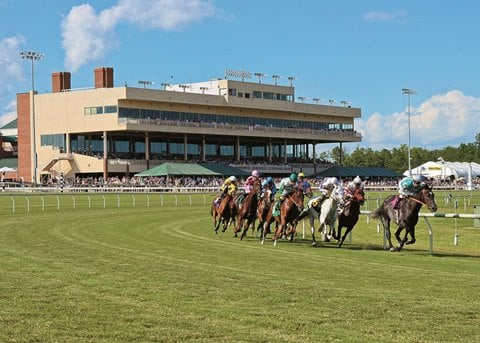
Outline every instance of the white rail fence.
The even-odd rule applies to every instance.
[[[148,207],[155,205],[164,206],[165,197],[172,198],[174,206],[193,206],[193,197],[200,197],[203,205],[210,205],[214,194],[218,193],[218,187],[204,187],[192,189],[192,187],[168,187],[146,188],[124,187],[119,189],[87,188],[70,189],[68,193],[60,193],[56,188],[54,192],[40,193],[20,192],[13,194],[0,194],[1,197],[9,197],[11,201],[11,212],[16,213],[19,205],[29,213],[32,209],[31,198],[40,199],[41,212],[46,210],[46,198],[54,198],[56,210],[67,209],[76,210],[81,199],[83,199],[82,204],[90,209],[95,198],[97,208],[100,196],[100,206],[104,208],[111,207],[121,208],[123,206],[136,207],[139,200]],[[457,219],[474,219],[475,227],[480,227],[480,205],[474,205],[475,214],[457,213],[458,205],[458,198],[453,200],[446,196],[444,200],[446,205],[455,208],[455,213],[428,213],[420,212],[419,216],[425,219],[429,237],[430,253],[433,254],[433,230],[428,218],[450,218],[454,220],[454,245],[458,245],[458,232]],[[367,223],[369,223],[372,211],[368,210],[368,201],[365,206],[367,210],[362,210],[361,215],[367,215]],[[469,197],[459,197],[463,199],[463,206],[465,210],[472,204]],[[385,227],[383,233],[383,246],[386,250]],[[380,221],[377,221],[377,233],[380,233]],[[302,222],[303,228],[303,238],[305,238],[305,222]],[[347,239],[352,244],[352,231]],[[378,208],[380,199],[375,199]],[[51,207],[52,200],[48,200]],[[112,196],[115,200],[112,205]]]

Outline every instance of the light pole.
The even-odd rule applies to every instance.
[[[410,108],[410,95],[416,95],[417,93],[416,91],[411,89],[405,88],[402,89],[402,94],[405,95],[405,93],[408,97],[408,176],[411,176],[411,157],[410,144],[411,138],[410,140],[411,135],[411,131],[410,116],[411,115]]]
[[[36,137],[35,104],[35,97],[34,99],[35,94],[34,75],[34,61],[38,61],[43,59],[44,55],[45,54],[33,51],[22,51],[20,54],[23,59],[31,60],[31,73],[32,95],[32,120],[33,142],[33,161],[34,169],[33,177],[34,187],[37,183],[37,160]]]

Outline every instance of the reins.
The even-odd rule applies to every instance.
[[[297,207],[298,209],[302,209],[303,208],[303,204],[299,205],[293,198],[292,195],[289,194],[288,197]]]

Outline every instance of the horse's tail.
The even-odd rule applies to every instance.
[[[382,206],[378,208],[371,213],[370,216],[375,219],[379,217],[384,215],[385,213],[383,206]]]

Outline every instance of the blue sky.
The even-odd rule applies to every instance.
[[[479,22],[480,2],[472,0],[457,1],[449,0],[358,1],[354,0],[325,1],[249,0],[236,1],[168,0],[111,0],[95,1],[45,0],[0,0],[0,126],[15,118],[16,94],[31,89],[30,63],[18,55],[23,49],[45,53],[45,59],[35,64],[35,87],[41,93],[51,91],[51,72],[69,70],[72,74],[72,89],[93,86],[93,68],[101,66],[114,67],[116,85],[138,86],[137,80],[149,80],[159,89],[162,82],[179,83],[197,82],[224,76],[224,69],[236,69],[268,74],[262,81],[273,83],[271,75],[282,75],[279,84],[288,84],[287,76],[295,76],[296,96],[324,99],[326,105],[329,99],[350,101],[352,106],[362,108],[362,118],[355,121],[356,129],[363,134],[363,143],[343,145],[350,152],[358,145],[376,150],[408,143],[408,98],[400,92],[402,88],[416,89],[417,95],[411,96],[411,145],[432,149],[472,142],[480,131],[480,27]]]

